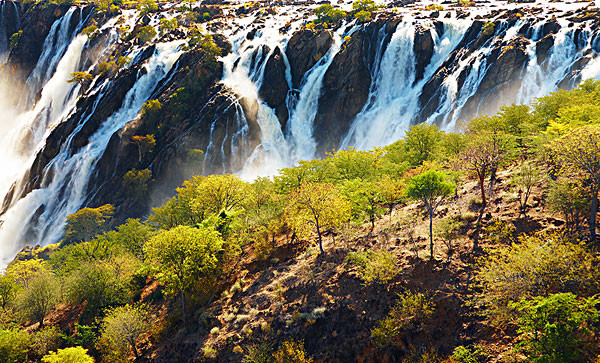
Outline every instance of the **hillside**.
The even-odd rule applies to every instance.
[[[585,2],[401,2],[377,4],[370,0],[334,3],[139,2],[0,2],[0,102],[2,113],[0,192],[4,199],[0,213],[0,254],[5,268],[0,275],[0,362],[235,362],[256,363],[361,362],[469,363],[500,362],[598,362],[600,358],[600,262],[597,221],[600,167],[599,9]]]

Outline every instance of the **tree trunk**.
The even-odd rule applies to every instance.
[[[372,215],[370,219],[371,223],[371,228],[369,234],[370,234],[374,231],[375,225],[375,217],[373,216]]]
[[[473,241],[473,251],[475,251],[479,249],[479,236],[481,228],[484,211],[486,207],[486,203],[484,203],[481,208],[479,214],[476,224]]]
[[[185,295],[184,290],[180,291],[181,303],[182,314],[183,324],[185,326],[187,326],[186,312],[186,308]]]
[[[134,355],[137,361],[138,357],[139,359],[139,354],[137,348],[136,350],[136,346],[135,341],[130,341],[130,344],[134,353]]]
[[[324,254],[324,250],[322,244],[322,235],[320,230],[320,226],[319,228],[318,224],[316,228],[318,236],[318,241],[321,255],[322,254]]]
[[[596,218],[598,207],[598,190],[594,190],[592,197],[591,205],[590,210],[589,224],[590,236],[591,241],[594,242],[596,241]]]
[[[432,224],[433,216],[433,210],[429,211],[429,224],[430,244],[430,260],[433,261],[434,259],[434,255],[433,236]]]

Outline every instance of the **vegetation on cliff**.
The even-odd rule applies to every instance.
[[[497,115],[477,117],[464,125],[464,134],[441,133],[436,126],[416,125],[408,131],[405,138],[389,146],[368,151],[348,149],[280,171],[274,178],[246,182],[233,175],[197,176],[185,182],[176,195],[143,220],[133,219],[115,227],[111,222],[114,207],[85,208],[67,218],[66,236],[59,244],[23,252],[7,268],[0,285],[1,310],[0,355],[3,361],[37,360],[52,362],[63,356],[92,356],[102,361],[114,362],[166,354],[164,346],[194,336],[201,343],[194,353],[196,359],[243,360],[250,362],[294,362],[336,359],[336,353],[314,343],[332,333],[314,331],[311,326],[348,321],[359,334],[347,336],[357,348],[348,353],[355,359],[369,351],[375,361],[387,356],[399,361],[434,361],[473,362],[518,360],[575,362],[593,360],[598,354],[598,245],[595,221],[598,191],[598,121],[582,111],[600,103],[600,82],[587,81],[575,90],[557,92],[537,100],[531,107],[516,105],[504,107]],[[371,294],[378,290],[389,304],[369,305],[374,311],[347,310],[341,319],[332,315],[345,304],[324,296],[322,274],[335,271],[345,279],[358,279],[358,286],[337,287],[342,292]],[[280,266],[305,266],[296,278],[309,278],[299,287],[304,296],[296,306],[287,304],[296,286],[277,283]],[[239,299],[258,299],[265,279],[270,280],[270,300],[240,312]],[[452,336],[462,326],[440,327],[441,314],[451,314],[454,324],[478,324],[478,331]],[[420,286],[412,283],[414,269],[425,271],[432,282]],[[317,296],[332,300],[323,307],[311,304]],[[488,349],[491,343],[503,347],[501,352]],[[453,286],[447,286],[449,274],[457,281]],[[466,272],[475,277],[458,283]],[[365,314],[371,318],[350,317],[346,314]],[[261,276],[250,277],[249,270],[256,269]],[[450,296],[458,301],[451,303],[441,297]],[[399,246],[408,248],[408,254],[400,253]],[[590,212],[577,213],[584,205]]]

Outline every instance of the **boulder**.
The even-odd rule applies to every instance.
[[[285,74],[286,74],[286,68],[282,53],[279,47],[276,47],[269,57],[265,66],[262,84],[259,90],[259,97],[275,110],[275,112],[282,126],[282,129],[284,129],[289,116],[286,104],[287,93],[289,89]]]
[[[330,31],[326,30],[315,31],[307,30],[302,30],[295,33],[288,42],[285,52],[290,65],[292,80],[292,87],[296,89],[300,87],[301,81],[306,72],[312,68],[327,52],[333,43],[333,37]]]

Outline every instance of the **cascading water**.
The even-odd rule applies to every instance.
[[[405,11],[391,35],[384,18],[377,27],[349,24],[334,31],[332,44],[305,73],[294,90],[286,47],[293,33],[304,25],[305,15],[292,7],[283,7],[277,15],[258,12],[232,19],[233,26],[222,30],[234,49],[222,59],[224,69],[219,94],[208,95],[209,103],[198,108],[201,117],[210,103],[221,96],[226,100],[224,107],[217,107],[226,119],[226,126],[218,114],[207,118],[204,170],[209,171],[218,163],[220,171],[237,173],[246,179],[270,175],[301,160],[317,157],[316,125],[326,77],[349,37],[356,31],[364,31],[363,51],[370,59],[363,59],[370,76],[367,100],[350,124],[346,135],[336,135],[341,148],[354,147],[361,149],[387,145],[402,137],[411,125],[420,122],[435,123],[447,130],[455,129],[458,121],[488,109],[484,106],[497,85],[486,80],[497,58],[519,36],[526,59],[514,84],[514,94],[505,94],[499,103],[528,102],[560,87],[570,87],[579,80],[600,77],[600,58],[597,53],[598,32],[589,25],[570,26],[568,11],[579,9],[575,5],[527,18],[491,18],[495,24],[492,35],[482,38],[482,25],[474,26],[479,16],[488,16],[492,7],[474,9],[467,16],[443,10],[438,18],[414,15],[421,10]],[[10,97],[0,97],[1,119],[5,131],[0,134],[0,162],[4,166],[0,178],[0,196],[10,194],[0,228],[0,259],[8,260],[25,244],[48,244],[60,239],[66,215],[74,212],[90,199],[90,180],[112,136],[137,116],[143,102],[169,88],[166,76],[179,57],[183,40],[157,44],[154,54],[146,61],[119,109],[104,118],[82,146],[75,141],[103,99],[115,84],[110,77],[95,77],[84,96],[91,101],[91,111],[83,112],[39,177],[38,188],[26,194],[24,177],[54,128],[77,114],[80,85],[66,82],[74,71],[94,72],[100,57],[97,50],[90,51],[88,37],[79,34],[86,21],[81,8],[72,7],[51,25],[37,64],[26,81],[26,91],[18,107],[9,103]],[[276,111],[260,98],[264,88],[270,86],[265,75],[269,59],[277,52],[285,69],[287,120],[284,126]],[[111,28],[111,34],[100,52],[106,61],[119,42],[119,26],[133,30],[138,19],[136,11],[124,11],[122,19],[114,18],[103,25],[100,32]],[[6,13],[14,3],[2,2],[0,6],[0,63],[8,53]],[[431,36],[432,44],[427,66],[416,64],[420,58],[417,30]],[[552,36],[553,44],[544,57],[539,57],[538,42],[545,36]],[[144,47],[134,46],[127,52],[135,64],[144,54]],[[558,28],[549,33],[543,28],[553,17],[558,17]],[[11,95],[11,84],[0,84],[1,95]],[[149,23],[156,27],[159,18],[152,16]],[[511,4],[514,9],[528,5]]]
[[[68,138],[58,154],[47,167],[44,173],[44,187],[33,191],[10,207],[3,217],[3,223],[0,229],[0,240],[3,244],[0,253],[0,258],[5,260],[12,257],[19,247],[17,241],[26,241],[33,245],[56,241],[62,235],[65,216],[78,210],[86,197],[87,185],[96,163],[102,155],[111,136],[128,122],[133,120],[158,83],[167,75],[181,53],[179,49],[182,41],[157,44],[155,53],[147,62],[143,70],[139,71],[137,80],[125,97],[121,108],[111,115],[89,139],[88,144],[75,153],[70,152],[73,138],[84,125],[87,120],[83,120]],[[54,76],[46,85],[52,92],[46,98],[43,91],[39,104],[45,102],[40,107],[51,107],[54,101],[59,105],[65,103],[56,98],[70,93],[65,88],[70,87],[65,78],[75,69],[68,66],[77,65],[79,58],[73,59],[71,54],[81,55],[81,49],[87,37],[80,36],[73,41],[58,66]],[[110,82],[103,82],[95,92],[104,93],[110,86]],[[63,112],[68,112],[73,107],[66,107]],[[62,92],[55,92],[63,86]],[[103,97],[100,93],[98,100]]]

